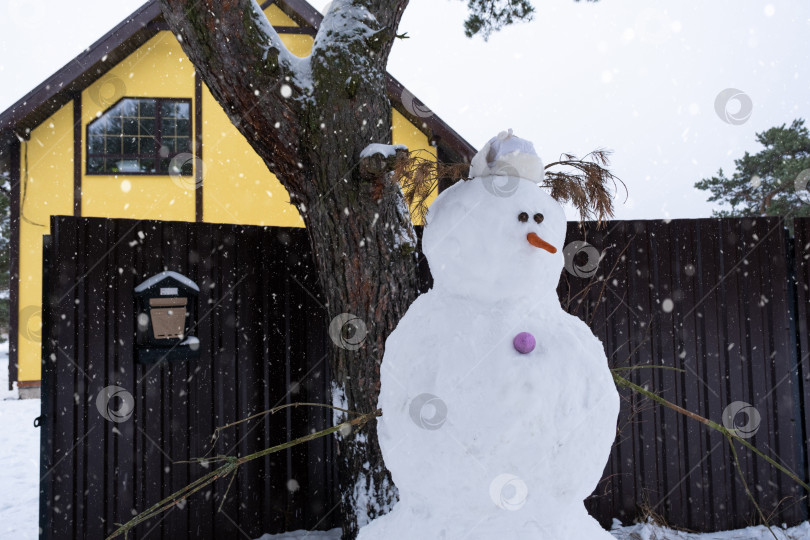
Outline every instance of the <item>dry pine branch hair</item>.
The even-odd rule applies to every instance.
[[[545,166],[546,173],[542,186],[548,189],[552,197],[560,203],[571,203],[579,212],[581,221],[593,220],[600,224],[614,215],[614,196],[619,192],[619,185],[627,192],[625,184],[609,170],[611,151],[603,149],[598,149],[581,158],[571,154],[563,154],[558,161]],[[439,180],[446,179],[451,181],[468,180],[469,163],[440,163],[434,156],[423,151],[401,153],[394,165],[394,176],[399,180],[406,200],[416,220],[424,220],[431,197],[438,189]]]

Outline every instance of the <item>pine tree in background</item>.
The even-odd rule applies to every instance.
[[[479,34],[486,42],[492,33],[512,24],[519,22],[532,21],[535,12],[535,8],[530,0],[466,0],[469,13],[468,17],[464,24],[465,33],[469,38]],[[599,0],[584,0],[588,2],[595,2]]]
[[[468,0],[469,15],[464,24],[465,34],[470,37],[480,34],[484,40],[488,39],[492,32],[500,30],[504,27],[519,21],[528,21],[532,20],[535,9],[528,0]]]
[[[756,140],[765,148],[754,155],[747,152],[742,158],[735,160],[735,170],[729,178],[720,168],[717,175],[697,182],[694,187],[711,193],[709,202],[717,202],[730,207],[713,211],[715,217],[742,217],[767,216],[808,217],[810,213],[810,136],[803,119],[797,119],[788,127],[784,124],[756,134]]]

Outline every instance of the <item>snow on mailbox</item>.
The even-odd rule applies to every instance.
[[[196,337],[189,335],[193,329],[193,324],[196,319],[196,302],[199,292],[197,284],[187,277],[172,271],[164,271],[145,280],[134,289],[138,310],[136,344],[137,358],[139,362],[151,362],[159,360],[186,360],[199,357],[200,342]]]

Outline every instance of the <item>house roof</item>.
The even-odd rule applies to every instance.
[[[162,30],[168,30],[158,0],[150,0],[114,28],[5,111],[0,114],[0,143],[16,135],[23,137],[100,77]],[[456,161],[470,161],[476,150],[454,130],[411,94],[405,87],[389,74],[387,80],[388,94],[395,108],[430,137],[449,159]],[[305,0],[264,0],[261,6],[263,10],[274,3],[303,28],[299,31],[315,35],[324,17]],[[7,145],[1,144],[0,165],[8,158]]]

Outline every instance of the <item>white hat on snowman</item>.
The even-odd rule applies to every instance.
[[[474,157],[471,162],[470,177],[506,176],[523,178],[538,184],[544,180],[544,164],[536,152],[533,144],[529,141],[515,136],[512,129],[500,133],[489,141]]]

